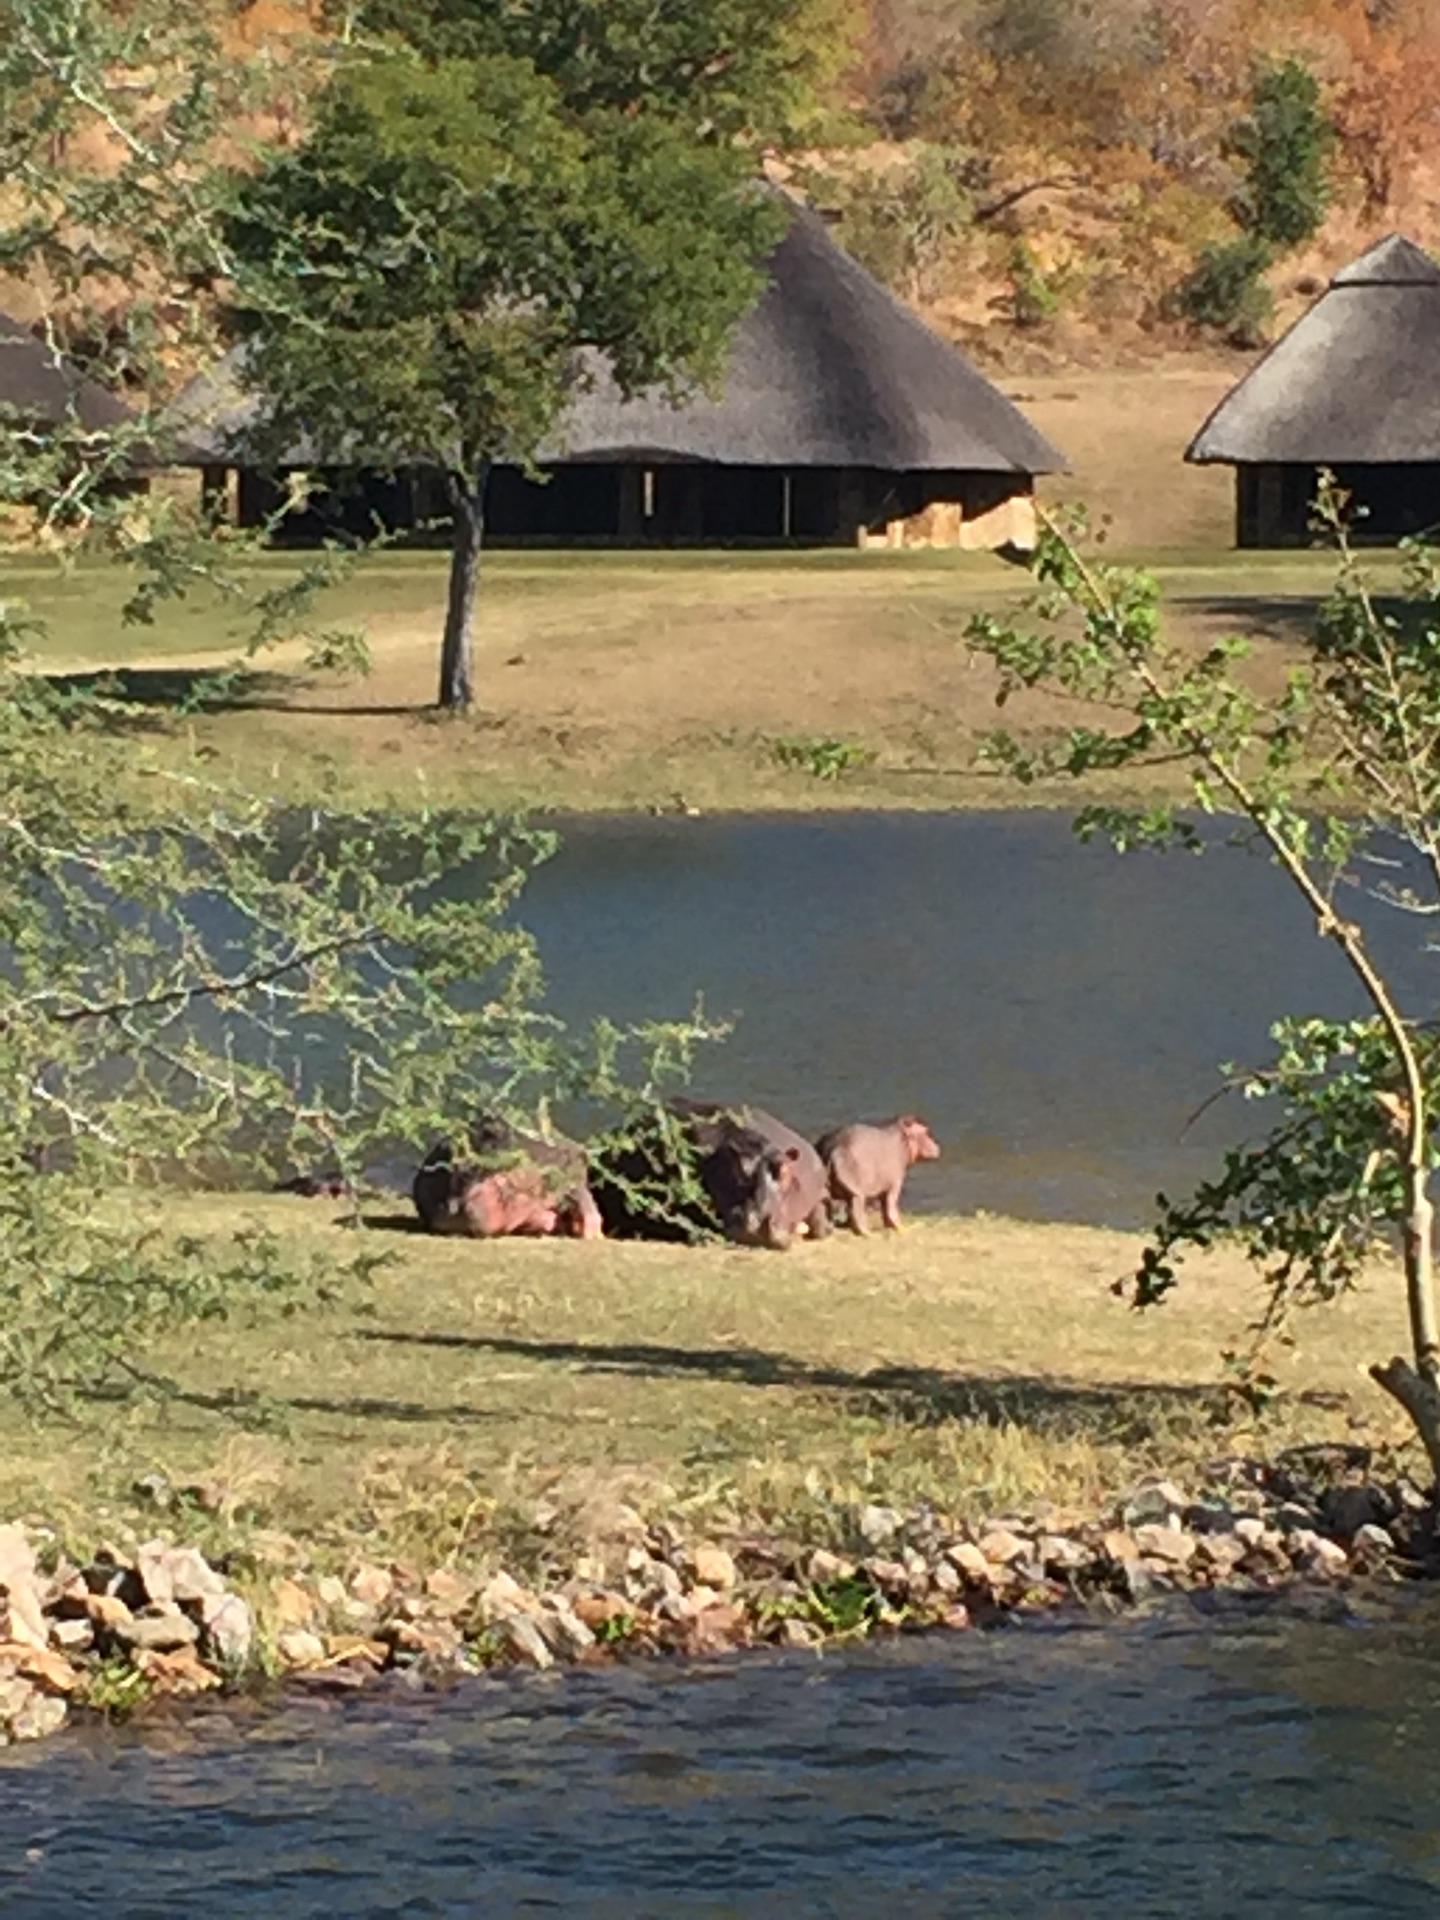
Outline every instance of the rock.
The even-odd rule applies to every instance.
[[[1100,1545],[1103,1557],[1118,1565],[1137,1563],[1140,1557],[1140,1549],[1133,1534],[1124,1529],[1110,1529],[1103,1534]]]
[[[42,1650],[49,1645],[49,1629],[45,1618],[37,1581],[34,1575],[14,1565],[6,1579],[4,1595],[0,1597],[0,1637]]]
[[[299,1627],[307,1625],[314,1617],[316,1610],[316,1599],[302,1586],[292,1579],[284,1578],[277,1582],[273,1590],[273,1598],[276,1617],[282,1627]]]
[[[95,1628],[113,1629],[132,1619],[132,1610],[120,1596],[104,1593],[92,1593],[86,1598],[86,1616]]]
[[[875,1557],[864,1562],[864,1569],[876,1587],[888,1595],[905,1596],[909,1589],[909,1575],[903,1562]]]
[[[819,1636],[818,1631],[804,1620],[794,1616],[786,1616],[777,1623],[775,1638],[778,1645],[794,1648],[810,1648],[817,1644]]]
[[[1188,1495],[1172,1482],[1162,1480],[1142,1485],[1135,1489],[1125,1502],[1122,1511],[1123,1522],[1128,1530],[1147,1524],[1162,1525],[1174,1515],[1180,1515],[1191,1503]]]
[[[702,1543],[694,1548],[692,1556],[693,1573],[696,1583],[720,1591],[728,1590],[736,1584],[738,1576],[735,1561],[729,1552],[717,1545]]]
[[[1037,1556],[1046,1573],[1062,1575],[1082,1571],[1090,1564],[1091,1554],[1083,1543],[1066,1535],[1048,1534],[1041,1537],[1037,1546]]]
[[[462,1664],[464,1657],[463,1641],[453,1621],[446,1619],[408,1620],[398,1619],[390,1621],[380,1632],[393,1650],[404,1653],[412,1659],[424,1659],[435,1665],[451,1668]]]
[[[340,1633],[325,1636],[326,1666],[349,1665],[367,1667],[378,1671],[386,1666],[389,1656],[389,1648],[385,1643],[365,1636]]]
[[[958,1593],[963,1583],[961,1573],[949,1558],[942,1558],[934,1563],[930,1571],[931,1584],[943,1595],[948,1596]]]
[[[1290,1535],[1287,1543],[1296,1568],[1310,1578],[1336,1578],[1349,1571],[1349,1557],[1343,1547],[1316,1532],[1298,1529]]]
[[[8,1589],[16,1582],[34,1583],[37,1571],[37,1563],[34,1549],[25,1530],[17,1524],[0,1525],[0,1588]]]
[[[462,1611],[474,1597],[474,1584],[452,1569],[442,1567],[431,1571],[426,1577],[424,1584],[425,1593],[431,1604],[431,1611],[452,1616]]]
[[[1395,1552],[1395,1545],[1392,1535],[1386,1527],[1376,1524],[1365,1524],[1357,1528],[1351,1540],[1351,1550],[1354,1555],[1372,1563],[1389,1557]]]
[[[94,1644],[94,1630],[89,1620],[83,1619],[60,1619],[51,1621],[50,1632],[52,1642],[64,1651],[77,1652],[87,1652]]]
[[[599,1557],[588,1554],[581,1554],[575,1561],[573,1576],[575,1580],[591,1585],[603,1585],[607,1576],[606,1564]]]
[[[536,1623],[549,1646],[562,1658],[577,1659],[595,1646],[595,1633],[570,1606],[557,1599],[552,1599],[547,1609],[536,1616]]]
[[[614,1622],[633,1620],[633,1604],[623,1595],[609,1590],[576,1595],[571,1603],[573,1614],[594,1633],[607,1628]]]
[[[1181,1568],[1188,1564],[1195,1552],[1195,1539],[1181,1528],[1167,1524],[1143,1524],[1135,1528],[1133,1537],[1143,1559],[1159,1561],[1169,1568]]]
[[[171,1651],[143,1650],[136,1655],[136,1665],[147,1677],[157,1693],[185,1697],[216,1689],[223,1684],[220,1677],[203,1664],[194,1648],[188,1646]]]
[[[391,1596],[394,1589],[393,1577],[388,1570],[374,1565],[366,1565],[359,1568],[350,1581],[350,1594],[364,1605],[376,1608],[382,1606]]]
[[[1236,1521],[1233,1531],[1235,1535],[1247,1549],[1262,1547],[1273,1537],[1263,1520],[1257,1516],[1243,1516]]]
[[[948,1630],[963,1630],[972,1626],[971,1616],[966,1606],[960,1602],[948,1607],[941,1617],[939,1624]]]
[[[201,1621],[207,1655],[233,1671],[244,1667],[250,1656],[254,1633],[251,1611],[244,1599],[236,1593],[224,1592],[217,1595],[207,1595],[200,1603]]]
[[[0,1671],[13,1673],[52,1692],[69,1693],[77,1686],[80,1676],[70,1662],[62,1653],[46,1648],[40,1649],[18,1642],[0,1643]]]
[[[1229,1574],[1244,1556],[1247,1550],[1245,1543],[1232,1532],[1228,1533],[1206,1533],[1199,1536],[1195,1543],[1195,1560],[1197,1564],[1222,1576]]]
[[[996,1527],[985,1532],[979,1540],[979,1550],[986,1562],[992,1565],[1006,1565],[1031,1555],[1032,1544],[1004,1527]]]
[[[316,1585],[316,1594],[321,1605],[328,1608],[335,1608],[341,1605],[347,1598],[345,1586],[339,1578],[333,1575],[321,1576]]]
[[[813,1584],[822,1585],[853,1578],[857,1569],[854,1561],[824,1549],[817,1549],[811,1555],[807,1564],[806,1577]]]
[[[495,1623],[503,1644],[519,1659],[542,1671],[550,1669],[555,1664],[553,1655],[534,1619],[526,1613],[516,1613]]]
[[[318,1634],[303,1627],[291,1627],[281,1630],[277,1637],[277,1650],[281,1659],[287,1667],[294,1669],[307,1669],[321,1666],[326,1660],[326,1646]]]
[[[742,1609],[731,1603],[722,1602],[699,1611],[690,1622],[686,1640],[687,1650],[697,1654],[720,1652],[748,1640],[748,1623]]]
[[[868,1505],[861,1509],[857,1519],[857,1528],[863,1540],[872,1547],[883,1545],[895,1537],[903,1523],[901,1514],[888,1506]]]
[[[157,1605],[173,1601],[183,1605],[199,1603],[207,1597],[224,1594],[225,1581],[196,1548],[171,1546],[159,1541],[145,1543],[137,1552],[135,1570],[149,1600]]]
[[[946,1557],[966,1581],[972,1584],[988,1584],[994,1572],[993,1566],[979,1546],[967,1541],[959,1541],[946,1548]]]
[[[487,1624],[515,1613],[534,1612],[539,1604],[535,1595],[525,1588],[508,1573],[500,1571],[481,1590],[477,1598],[477,1606],[480,1619]]]
[[[118,1642],[131,1650],[166,1653],[195,1644],[199,1637],[199,1627],[185,1615],[177,1611],[142,1613],[114,1623],[109,1630]]]
[[[1141,1559],[1133,1558],[1116,1563],[1115,1583],[1121,1593],[1132,1603],[1140,1603],[1153,1592],[1155,1581]]]
[[[1321,1499],[1321,1513],[1326,1530],[1341,1541],[1351,1540],[1365,1526],[1383,1527],[1392,1516],[1393,1508],[1380,1487],[1365,1485],[1331,1487]]]
[[[33,1689],[21,1706],[8,1718],[8,1732],[11,1739],[17,1742],[41,1739],[55,1733],[66,1721],[68,1711],[65,1700]]]

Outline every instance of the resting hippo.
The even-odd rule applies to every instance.
[[[829,1192],[833,1202],[848,1209],[849,1224],[858,1235],[867,1232],[867,1204],[878,1199],[885,1228],[900,1229],[899,1201],[906,1174],[915,1161],[938,1159],[940,1150],[924,1121],[912,1116],[901,1116],[882,1123],[856,1123],[828,1133],[817,1142],[817,1150],[827,1167]]]
[[[688,1241],[718,1224],[726,1238],[741,1244],[784,1249],[804,1227],[816,1238],[829,1231],[824,1167],[812,1145],[772,1115],[755,1108],[677,1099],[662,1113],[639,1124],[606,1154],[597,1157],[595,1192],[607,1231],[625,1236]]]
[[[434,1146],[413,1179],[412,1197],[426,1231],[481,1237],[539,1234],[598,1239],[603,1231],[600,1215],[588,1186],[585,1150],[570,1140],[544,1140],[525,1133],[490,1115],[474,1124],[467,1139],[471,1157],[457,1161],[453,1142],[443,1141]]]

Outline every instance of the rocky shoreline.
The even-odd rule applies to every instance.
[[[398,1671],[416,1687],[510,1665],[538,1670],[646,1655],[701,1656],[754,1645],[809,1647],[886,1631],[979,1629],[1015,1615],[1071,1609],[1118,1614],[1163,1595],[1206,1589],[1273,1594],[1298,1585],[1410,1580],[1440,1567],[1433,1501],[1407,1478],[1371,1478],[1364,1448],[1296,1448],[1275,1462],[1218,1462],[1195,1493],[1155,1476],[1089,1517],[1046,1506],[963,1525],[933,1511],[864,1506],[851,1515],[849,1551],[746,1532],[718,1542],[636,1515],[626,1537],[576,1557],[566,1577],[529,1586],[506,1570],[356,1561],[343,1575],[296,1568],[267,1578],[237,1571],[245,1553],[205,1553],[166,1537],[99,1547],[82,1563],[63,1552],[55,1530],[34,1520],[0,1525],[0,1746],[53,1734],[74,1712],[126,1716],[154,1701],[280,1681],[288,1687],[348,1691]]]

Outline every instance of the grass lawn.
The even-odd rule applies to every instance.
[[[1156,1467],[1182,1480],[1226,1452],[1269,1452],[1299,1438],[1400,1442],[1405,1422],[1360,1367],[1405,1345],[1405,1315],[1398,1277],[1382,1270],[1357,1294],[1301,1320],[1298,1346],[1274,1364],[1284,1393],[1261,1415],[1221,1388],[1220,1348],[1239,1339],[1260,1298],[1251,1271],[1234,1255],[1198,1260],[1171,1306],[1142,1317],[1111,1296],[1110,1282],[1133,1266],[1138,1241],[1115,1232],[977,1218],[914,1221],[901,1237],[858,1242],[846,1234],[778,1256],[736,1249],[565,1242],[465,1242],[424,1238],[376,1215],[375,1243],[392,1247],[395,1262],[351,1305],[253,1325],[209,1327],[147,1357],[183,1390],[164,1411],[104,1407],[78,1428],[36,1427],[7,1408],[0,1416],[0,1514],[67,1516],[92,1540],[97,1524],[155,1525],[131,1489],[146,1471],[209,1486],[227,1516],[298,1537],[321,1565],[364,1551],[434,1564],[451,1554],[508,1561],[601,1542],[622,1503],[702,1527],[760,1522],[819,1544],[840,1539],[857,1504],[929,1500],[960,1514],[996,1513],[1039,1497],[1082,1510]],[[345,1243],[332,1202],[211,1196],[167,1202],[178,1229],[222,1232],[251,1217],[302,1243]]]
[[[439,716],[433,702],[445,585],[444,555],[386,553],[363,564],[320,608],[322,624],[364,626],[374,671],[351,681],[301,675],[294,646],[266,656],[257,675],[221,709],[181,720],[172,710],[195,676],[234,658],[238,637],[233,611],[212,601],[163,609],[152,628],[122,625],[123,578],[86,569],[65,577],[32,564],[0,563],[0,597],[24,600],[48,622],[36,665],[61,674],[119,666],[129,690],[152,706],[156,725],[138,738],[136,756],[189,767],[198,761],[296,801],[330,791],[356,804],[448,804],[564,810],[982,806],[1060,797],[1026,792],[973,765],[978,736],[996,721],[993,674],[970,660],[960,635],[975,611],[1013,608],[1030,586],[1027,573],[990,555],[829,551],[813,553],[494,553],[486,565],[479,625],[477,710],[463,721]],[[1278,688],[1334,571],[1326,554],[1136,554],[1159,574],[1177,637],[1195,646],[1235,630],[1256,636],[1255,675]],[[873,753],[874,763],[827,782],[780,763],[777,740],[855,740]],[[1003,716],[1010,731],[1033,737],[1085,717],[1073,703],[1040,693],[1013,699]],[[296,563],[278,554],[253,563],[258,578],[283,581]]]

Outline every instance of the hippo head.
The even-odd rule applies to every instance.
[[[796,1177],[800,1149],[774,1147],[756,1134],[746,1132],[735,1136],[729,1144],[732,1204],[724,1210],[727,1235],[742,1244],[785,1251],[794,1236],[788,1219],[791,1211],[790,1196]]]
[[[940,1149],[925,1122],[914,1116],[905,1116],[899,1121],[908,1159],[912,1164],[918,1161],[937,1159],[940,1155]]]

